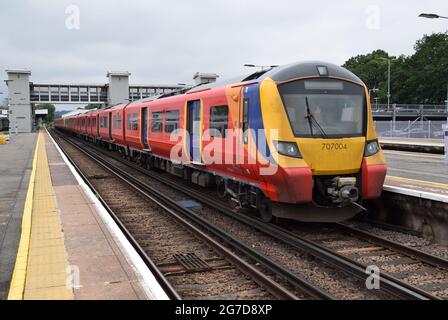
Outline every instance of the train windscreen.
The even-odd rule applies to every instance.
[[[307,137],[332,138],[355,137],[364,135],[366,108],[366,100],[364,87],[353,83],[334,79],[324,78],[319,79],[299,80],[279,85],[279,89],[291,126],[296,137]]]

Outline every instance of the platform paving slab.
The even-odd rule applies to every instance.
[[[94,299],[121,300],[148,299],[148,297],[140,284],[140,279],[135,269],[128,261],[119,243],[110,232],[107,226],[103,221],[94,204],[85,193],[60,155],[50,138],[46,135],[46,148],[53,186],[59,210],[64,237],[64,243],[73,277],[73,291],[75,299]]]
[[[37,134],[35,133],[22,133],[11,136],[9,143],[0,145],[0,250],[0,300],[7,298],[13,269],[15,264],[20,235],[22,217],[32,164]]]

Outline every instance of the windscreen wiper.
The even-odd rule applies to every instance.
[[[323,129],[315,118],[313,114],[311,113],[309,103],[308,97],[306,97],[306,102],[307,116],[304,118],[307,118],[309,123],[311,136],[314,137],[313,130],[313,125],[314,125],[321,131],[322,135],[326,138],[328,137],[327,135]]]

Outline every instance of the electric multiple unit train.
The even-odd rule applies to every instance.
[[[344,68],[326,62],[304,62],[278,67],[226,82],[218,82],[202,85],[185,90],[97,110],[55,120],[55,128],[69,131],[91,141],[122,153],[128,159],[134,161],[149,169],[163,170],[202,186],[216,188],[219,197],[227,199],[241,208],[251,208],[258,211],[263,220],[270,221],[273,216],[309,222],[320,221],[335,222],[350,218],[362,211],[362,201],[378,198],[381,194],[387,168],[374,126],[368,90],[359,78]]]

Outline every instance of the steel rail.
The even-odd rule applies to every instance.
[[[439,268],[448,269],[448,260],[432,255],[420,250],[406,246],[402,244],[380,237],[366,231],[344,224],[339,223],[334,225],[338,228],[341,232],[351,234],[364,240],[381,246],[385,248],[389,249],[418,260]]]
[[[300,250],[304,251],[349,274],[360,280],[365,281],[367,277],[366,270],[367,266],[360,263],[343,255],[326,248],[316,243],[298,236],[298,235],[277,226],[271,224],[267,224],[259,219],[255,218],[232,211],[224,202],[213,200],[212,204],[210,198],[201,192],[192,189],[177,183],[172,179],[164,177],[152,171],[147,170],[135,164],[123,159],[111,155],[105,151],[95,146],[95,149],[117,161],[137,170],[142,173],[179,191],[219,211],[225,215],[234,219]],[[393,295],[399,298],[418,300],[439,300],[441,299],[427,292],[387,274],[382,272],[380,279],[381,288]]]
[[[225,232],[214,226],[191,210],[181,206],[155,188],[140,181],[115,165],[95,154],[88,151],[71,141],[66,139],[66,141],[83,153],[146,197],[160,206],[199,236],[204,238],[220,252],[249,275],[254,276],[266,287],[283,299],[298,299],[296,296],[263,274],[233,253],[205,234],[182,217],[177,213],[181,214],[219,238],[226,243],[247,255],[277,275],[283,278],[305,293],[316,299],[332,300],[334,297],[315,285],[311,284],[307,280],[285,268],[233,236]]]

